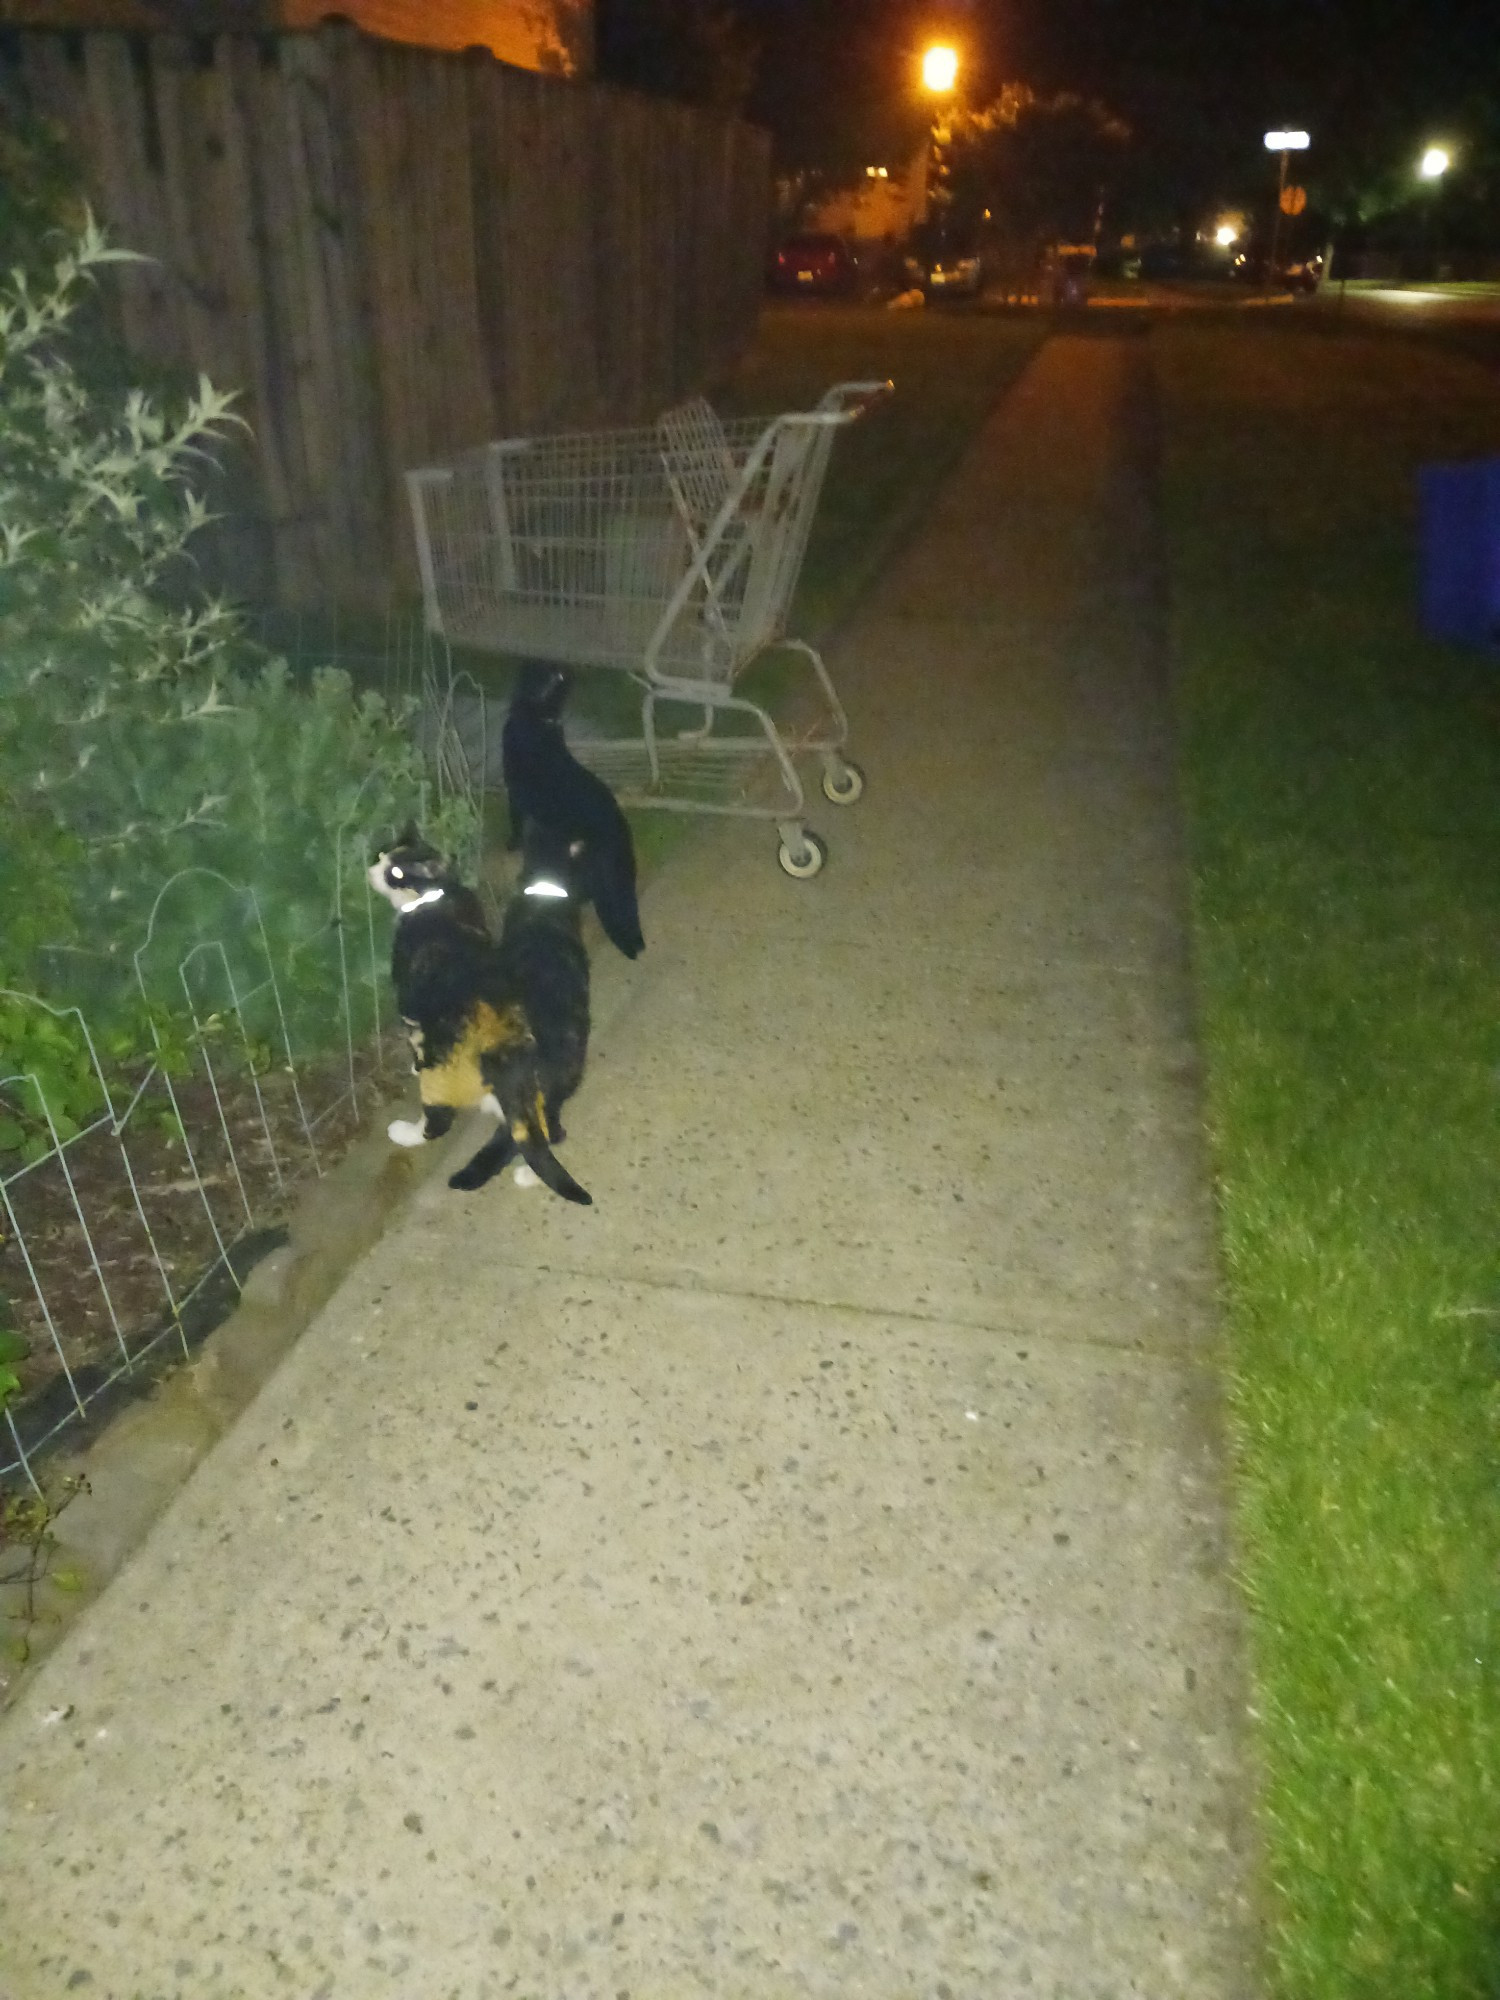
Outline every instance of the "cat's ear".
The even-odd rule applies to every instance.
[[[414,846],[420,844],[420,836],[414,819],[408,819],[396,837],[395,846]]]

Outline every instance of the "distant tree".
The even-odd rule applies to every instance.
[[[1016,243],[1038,246],[1046,241],[1087,239],[1093,232],[1100,205],[1119,170],[1131,135],[1129,126],[1100,101],[1071,92],[1042,95],[1022,83],[1010,83],[983,109],[955,112],[937,149],[935,194],[959,230],[971,234],[987,213],[993,229]]]
[[[755,81],[759,47],[752,31],[729,0],[599,0],[596,21],[596,64],[601,78],[641,91],[729,110],[742,109]]]

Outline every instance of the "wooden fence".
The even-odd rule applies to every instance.
[[[192,37],[10,30],[0,42],[10,84],[72,134],[94,205],[116,240],[155,261],[118,268],[124,336],[139,357],[240,389],[255,447],[227,476],[230,514],[211,553],[211,572],[236,595],[303,608],[341,602],[380,608],[416,581],[402,470],[496,435],[636,420],[730,365],[753,328],[762,278],[768,175],[766,135],[738,121],[597,85],[566,82],[506,67],[480,51],[450,54],[381,43],[340,22],[301,35]]]

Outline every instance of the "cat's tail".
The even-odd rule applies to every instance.
[[[552,1151],[546,1139],[540,1134],[529,1134],[518,1141],[518,1149],[526,1163],[544,1185],[565,1199],[581,1205],[592,1205],[592,1197],[567,1171]]]
[[[502,1117],[501,1131],[470,1165],[477,1168],[483,1160],[489,1170],[482,1177],[488,1178],[512,1152],[518,1152],[539,1180],[560,1197],[581,1205],[592,1205],[592,1197],[567,1172],[553,1153],[544,1095],[536,1073],[535,1046],[528,1031],[527,1040],[496,1052],[495,1058],[486,1060],[485,1072]]]
[[[644,948],[635,885],[628,867],[619,863],[598,863],[594,869],[588,886],[601,927],[609,939],[627,958],[634,959]]]
[[[529,1137],[520,1143],[503,1128],[460,1169],[449,1177],[449,1187],[463,1191],[474,1191],[487,1184],[519,1153],[538,1180],[563,1197],[581,1205],[592,1205],[592,1197],[563,1168],[545,1139]]]

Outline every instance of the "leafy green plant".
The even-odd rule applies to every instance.
[[[56,1545],[55,1523],[78,1493],[89,1491],[87,1481],[76,1475],[66,1478],[51,1492],[0,1488],[0,1612],[17,1627],[4,1646],[13,1662],[22,1666],[32,1657],[34,1632],[44,1613],[38,1599],[43,1583],[49,1582],[69,1595],[83,1588],[85,1578],[75,1568],[50,1566]]]
[[[8,101],[0,126],[0,270],[46,268],[50,240],[56,231],[79,228],[85,216],[76,168],[63,127],[56,122]]]
[[[301,678],[250,639],[236,610],[191,589],[191,538],[207,517],[197,477],[237,421],[229,398],[204,380],[174,409],[79,362],[80,318],[104,267],[125,258],[88,218],[46,268],[15,268],[0,289],[0,767],[0,985],[81,1009],[110,1063],[124,1067],[175,1039],[161,1024],[191,1007],[200,1017],[240,1006],[245,1031],[279,1047],[283,1013],[309,1055],[340,1038],[339,913],[363,905],[363,869],[374,838],[416,811],[440,839],[462,852],[475,845],[474,815],[454,799],[437,808],[402,713],[332,668]],[[97,1075],[76,1022],[0,1001],[0,1076],[35,1075],[64,1138],[103,1102]],[[46,1131],[34,1089],[11,1085],[0,1108],[0,1152],[35,1149]]]
[[[8,1073],[0,1086],[0,1155],[18,1151],[25,1161],[40,1159],[56,1141],[71,1138],[105,1106],[105,1095],[95,1064],[74,1016],[60,1018],[46,1009],[0,994],[0,1057]]]
[[[5,1323],[8,1312],[7,1302],[0,1297],[0,1411],[20,1386],[20,1379],[15,1370],[16,1364],[24,1360],[29,1352],[29,1343]]]

